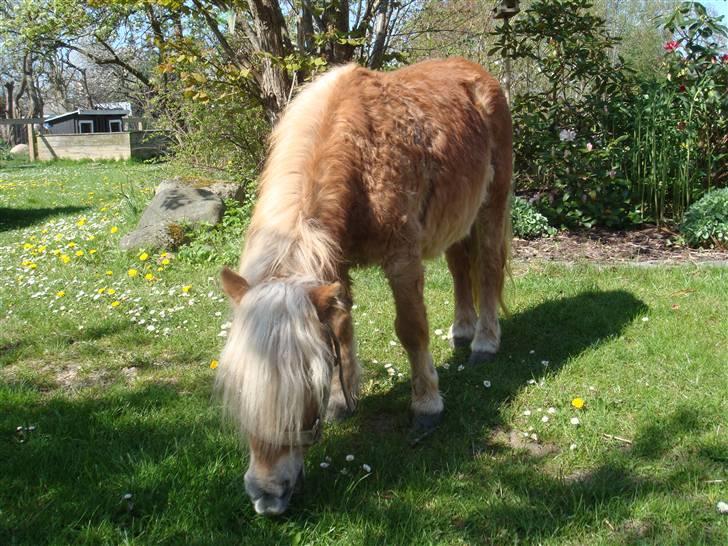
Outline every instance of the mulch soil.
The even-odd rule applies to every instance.
[[[565,263],[590,262],[603,264],[624,263],[635,263],[645,265],[654,264],[713,263],[728,264],[728,249],[692,249],[679,242],[677,233],[666,228],[650,226],[628,231],[613,231],[596,228],[590,230],[573,232],[560,232],[552,237],[530,240],[513,238],[513,257],[519,261],[539,260]]]

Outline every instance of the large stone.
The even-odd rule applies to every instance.
[[[173,224],[189,226],[204,224],[216,225],[222,218],[225,208],[223,200],[212,192],[206,189],[198,189],[187,187],[173,181],[165,181],[165,187],[156,193],[142,215],[136,229],[125,236],[120,242],[121,248],[127,250],[142,248],[146,249],[171,248],[178,242],[169,234],[169,227]]]
[[[27,144],[17,144],[10,149],[10,154],[14,156],[29,156],[29,149]]]

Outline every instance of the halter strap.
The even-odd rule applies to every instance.
[[[340,383],[347,407],[350,412],[354,410],[354,404],[351,395],[346,386],[344,381],[343,368],[341,364],[341,354],[339,341],[333,330],[329,324],[324,324],[324,329],[328,336],[328,340],[334,357],[333,368],[338,368],[338,371]],[[297,433],[297,438],[288,445],[291,447],[308,447],[315,444],[320,440],[322,433],[322,418],[320,413],[315,420],[311,428],[302,430]]]

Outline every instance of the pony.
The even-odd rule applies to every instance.
[[[427,61],[389,72],[375,72],[353,64],[334,68],[309,84],[290,102],[271,134],[268,157],[260,179],[259,193],[237,272],[225,268],[221,275],[222,286],[232,302],[232,326],[220,357],[216,380],[224,408],[248,442],[251,460],[243,482],[257,514],[276,515],[285,511],[302,471],[305,451],[319,439],[324,420],[340,419],[353,412],[357,403],[361,369],[356,357],[352,317],[352,287],[349,274],[351,267],[377,265],[384,270],[396,304],[395,330],[411,364],[411,410],[414,430],[428,432],[438,425],[444,408],[430,351],[424,294],[424,261],[444,253],[454,282],[455,314],[449,334],[454,347],[471,347],[470,364],[492,360],[501,343],[498,313],[509,256],[512,159],[512,122],[508,105],[498,81],[478,65],[460,58]]]

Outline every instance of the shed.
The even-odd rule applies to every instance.
[[[119,109],[89,109],[85,110],[80,108],[77,110],[54,116],[45,119],[44,123],[44,127],[49,134],[77,134],[106,133],[123,132],[123,124],[122,119],[130,114],[129,110]]]

